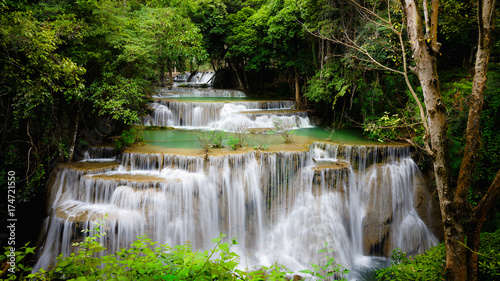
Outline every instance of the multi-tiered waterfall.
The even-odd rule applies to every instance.
[[[146,125],[171,126],[176,129],[146,131],[146,146],[132,148],[118,155],[113,155],[112,148],[90,148],[83,161],[60,166],[50,185],[50,215],[45,224],[44,241],[35,270],[49,266],[61,252],[67,255],[73,250],[72,242],[81,240],[86,234],[80,231],[91,227],[93,221],[105,218],[107,236],[100,241],[112,252],[125,247],[138,236],[146,234],[155,241],[172,245],[189,242],[198,250],[212,247],[211,239],[222,233],[239,241],[236,250],[242,258],[242,264],[250,268],[277,262],[293,270],[307,269],[311,263],[321,263],[325,257],[318,252],[327,241],[336,262],[349,269],[371,265],[376,256],[388,256],[393,248],[399,248],[411,254],[419,253],[438,242],[414,207],[421,197],[416,195],[425,183],[406,146],[382,146],[374,144],[349,144],[309,138],[303,132],[312,127],[305,111],[295,110],[292,101],[249,101],[242,93],[208,89],[174,90],[160,92],[149,108],[151,113],[141,121]],[[243,130],[252,137],[249,142],[268,138],[269,148],[264,150],[248,147],[233,151],[229,149],[212,149],[206,156],[193,136],[193,130],[206,129],[233,131]],[[272,128],[276,119],[289,123],[298,131],[293,145],[284,145],[277,135],[262,134],[266,128]],[[419,202],[420,209],[425,210],[428,202]],[[349,278],[356,279],[358,274],[354,271]]]

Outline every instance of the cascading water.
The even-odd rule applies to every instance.
[[[212,86],[215,73],[212,71],[198,71],[200,72],[191,73],[189,72],[177,75],[174,79],[174,83],[182,83],[183,85],[187,85],[202,86],[200,85],[208,86]]]
[[[51,188],[50,215],[45,224],[44,241],[35,270],[49,267],[60,253],[67,255],[72,251],[71,243],[82,239],[86,234],[78,231],[92,226],[92,222],[105,217],[107,236],[100,241],[110,252],[125,247],[135,238],[143,234],[163,244],[176,245],[188,241],[198,250],[212,247],[211,239],[223,233],[236,238],[239,243],[235,249],[249,268],[272,264],[277,261],[293,270],[307,269],[311,263],[322,263],[327,258],[319,251],[327,241],[335,261],[350,269],[371,264],[371,256],[388,256],[391,250],[397,247],[410,253],[420,253],[437,242],[413,207],[413,192],[422,176],[410,156],[408,147],[349,145],[316,141],[300,150],[243,150],[235,152],[204,155],[186,155],[162,152],[124,152],[117,163],[114,155],[108,155],[110,160],[75,163],[60,167]],[[164,103],[158,100],[153,106],[152,120],[156,118],[160,107],[167,107],[172,115],[166,120],[177,120],[176,126],[236,130],[242,127],[226,125],[232,121],[238,124],[257,124],[258,116],[253,120],[243,113],[252,109],[261,111],[267,107],[270,112],[267,118],[300,118],[292,114],[279,115],[276,110],[294,106],[288,102],[224,102],[210,103],[198,102],[180,110],[174,108],[185,101]],[[188,121],[187,114],[195,114],[197,108],[209,115]],[[103,150],[89,151],[88,158],[101,158],[108,153]],[[269,128],[273,126],[268,122],[255,127]],[[361,278],[354,272],[348,276],[352,280]],[[233,112],[224,112],[225,107],[234,108]],[[242,122],[244,116],[253,123]]]

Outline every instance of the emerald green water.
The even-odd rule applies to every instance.
[[[247,97],[205,97],[201,96],[199,97],[170,97],[160,98],[163,99],[170,100],[183,101],[204,102],[230,102],[243,101],[247,101],[251,100]]]
[[[339,129],[332,132],[320,126],[317,126],[312,128],[305,128],[297,130],[295,134],[298,136],[304,136],[309,137],[315,139],[319,141],[330,141],[334,143],[348,143],[353,144],[374,145],[381,144],[378,142],[366,139],[361,129],[357,129],[353,128],[349,129]]]
[[[195,149],[200,147],[198,140],[194,133],[195,131],[186,130],[168,129],[156,129],[154,130],[149,130],[145,131],[144,135],[144,139],[147,144],[167,148],[184,148]]]
[[[254,102],[263,101],[274,101],[277,99],[264,99],[260,98],[258,99],[250,97],[217,97],[195,96],[188,96],[178,97],[175,96],[171,97],[162,97],[158,99],[170,100],[181,101],[202,102],[228,102],[249,101],[249,102],[256,101]]]
[[[330,141],[336,143],[342,143],[372,145],[380,144],[379,142],[371,141],[364,138],[361,130],[355,129],[347,129],[337,130],[333,133],[328,131],[321,127],[314,127],[295,130],[294,133],[295,136],[294,141],[306,145],[315,141]],[[198,130],[161,129],[160,129],[146,130],[144,136],[146,144],[166,148],[198,149],[201,148],[196,134]],[[249,133],[244,135],[247,143],[249,147],[264,145],[278,145],[284,143],[279,133],[268,134],[264,133]],[[224,145],[227,145],[227,139]]]

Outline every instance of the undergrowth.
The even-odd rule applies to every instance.
[[[182,245],[171,246],[167,245],[160,245],[145,236],[141,236],[131,243],[128,248],[121,249],[113,253],[106,254],[106,248],[98,242],[106,233],[101,231],[103,223],[96,223],[94,230],[84,230],[90,233],[82,242],[74,243],[75,251],[65,258],[62,254],[57,258],[56,264],[50,269],[42,269],[35,273],[31,273],[32,268],[24,265],[20,262],[26,255],[34,253],[32,248],[25,246],[24,252],[16,252],[18,259],[16,272],[6,274],[8,280],[72,280],[81,281],[114,280],[248,280],[256,281],[273,280],[289,280],[287,276],[293,272],[277,262],[269,266],[262,266],[256,269],[241,269],[240,258],[232,249],[237,243],[236,239],[227,240],[223,234],[212,240],[214,247],[204,251],[194,251],[191,244],[187,243]],[[312,269],[300,271],[307,274],[306,280],[331,280],[327,277],[334,275],[341,280],[350,271],[335,263],[333,257],[328,257],[326,265],[312,265]],[[0,256],[0,260],[5,259],[8,252]],[[326,252],[332,251],[326,248],[319,251]]]
[[[393,250],[391,257],[391,267],[381,269],[376,271],[377,280],[445,280],[444,269],[445,265],[446,253],[444,242],[433,247],[423,254],[417,255],[413,257],[407,257],[405,253],[398,249]],[[478,280],[487,281],[500,280],[500,228],[493,233],[489,233],[485,232],[481,234],[481,244],[478,259]]]

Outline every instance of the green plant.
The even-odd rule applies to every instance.
[[[243,146],[242,144],[242,140],[235,135],[231,134],[230,136],[229,134],[228,145],[233,149],[231,150],[236,150],[238,148]]]
[[[202,132],[195,132],[195,135],[197,138],[205,153],[208,153],[211,144],[213,140],[212,138],[213,136],[212,132],[204,131],[200,131]]]
[[[105,253],[106,249],[98,242],[107,235],[103,230],[105,226],[104,221],[96,221],[92,230],[82,230],[89,234],[82,242],[76,242],[71,245],[77,249],[70,256],[64,257],[60,255],[55,266],[48,270],[42,269],[38,272],[26,276],[32,280],[73,280],[82,281],[105,280],[213,280],[224,280],[281,281],[290,280],[285,276],[293,272],[276,262],[269,266],[262,266],[259,270],[239,269],[240,258],[231,248],[239,243],[234,239],[226,239],[224,234],[211,240],[215,244],[211,249],[200,252],[194,251],[189,242],[177,246],[160,245],[145,236],[140,236],[127,247],[112,253]],[[323,280],[333,276],[343,278],[350,272],[334,262],[334,258],[327,255],[327,263],[323,265],[312,264],[312,270],[304,270],[300,272],[310,274],[314,278]],[[318,252],[326,253],[334,251],[326,247]],[[26,247],[26,254],[33,253],[33,248]],[[17,257],[24,258],[23,254],[19,253]],[[24,268],[26,273],[32,268]]]
[[[205,152],[207,154],[210,148],[211,147],[217,148],[221,148],[223,147],[223,143],[227,137],[228,135],[226,132],[222,131],[201,131],[199,132],[195,132],[195,135],[200,143],[200,144]]]
[[[339,264],[335,264],[335,260],[332,256],[326,255],[327,261],[324,265],[311,264],[313,270],[301,270],[300,272],[312,275],[310,279],[315,278],[322,280],[326,280],[331,278],[335,278],[337,280],[347,280],[346,276],[350,271]],[[319,250],[320,253],[324,253],[333,252],[333,249],[328,248],[328,244],[326,241],[323,249]]]
[[[213,147],[218,148],[222,148],[224,140],[227,138],[227,132],[221,131],[211,131],[211,138],[213,143]]]
[[[267,150],[268,148],[268,144],[260,144],[259,146],[255,145],[254,148],[256,150]]]
[[[265,135],[272,135],[273,133],[272,131],[268,131],[262,134],[257,134],[256,138],[258,143],[258,145],[254,145],[254,149],[257,150],[267,150],[269,146],[269,138]]]
[[[500,229],[498,229],[492,233],[481,233],[481,245],[478,258],[478,280],[498,280],[500,276]]]
[[[120,137],[115,139],[115,147],[117,150],[121,150],[130,145],[136,143],[140,143],[144,141],[143,128],[141,127],[132,127],[131,129],[122,131]]]
[[[390,116],[388,112],[385,112],[383,116],[377,119],[377,118],[370,121],[366,121],[363,126],[365,133],[369,139],[374,139],[382,142],[385,140],[397,140],[400,134],[398,131],[404,124],[404,120],[397,115],[399,114],[394,114]]]
[[[400,249],[398,248],[395,249],[393,249],[392,252],[390,259],[391,265],[394,265],[403,264],[409,261],[408,260],[407,254]]]
[[[240,125],[235,131],[228,135],[228,145],[234,150],[235,150],[242,147],[247,146],[247,130],[248,132],[247,126],[243,125]]]
[[[3,281],[4,280],[17,280],[22,279],[30,274],[33,268],[27,265],[27,257],[30,257],[36,253],[34,253],[35,247],[28,247],[29,243],[27,243],[16,251],[15,247],[9,246],[4,247],[5,252],[0,257],[0,263],[5,261],[6,267],[4,267],[5,272],[0,272],[0,277],[4,277]]]
[[[295,132],[293,129],[294,125],[292,123],[289,119],[285,119],[274,118],[273,121],[273,125],[276,132],[280,134],[283,139],[285,143],[292,143],[293,141],[293,134],[294,136]]]
[[[386,268],[376,271],[376,276],[378,280],[444,280],[443,272],[445,260],[445,249],[444,242],[433,247],[423,254],[417,255],[411,258],[405,258],[406,254],[399,249],[393,250],[393,254],[391,256],[391,267]]]

